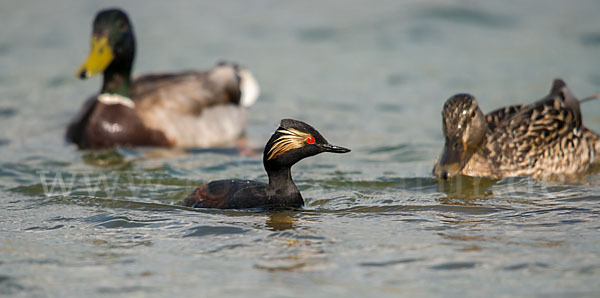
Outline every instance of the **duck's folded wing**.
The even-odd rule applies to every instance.
[[[139,77],[133,81],[131,93],[139,111],[158,109],[162,111],[168,111],[181,114],[198,115],[205,109],[212,106],[230,104],[248,107],[255,102],[260,93],[260,89],[254,77],[247,69],[243,69],[236,65],[221,63],[207,72],[199,72],[191,71],[178,73],[150,74]]]
[[[219,79],[215,78],[208,72],[184,72],[186,73],[166,74],[155,74],[145,75],[135,79],[132,85],[132,98],[136,104],[136,110],[141,111],[151,111],[157,109],[161,111],[185,115],[198,115],[205,109],[212,106],[228,104],[238,104],[240,99],[239,83],[233,74],[231,78],[227,79],[223,78]]]
[[[499,126],[505,125],[511,117],[518,115],[522,111],[528,111],[533,112],[535,109],[545,105],[550,105],[554,106],[555,104],[554,100],[558,100],[564,108],[566,108],[572,111],[576,121],[581,125],[581,114],[578,99],[575,97],[562,79],[555,79],[553,83],[549,94],[534,104],[520,104],[509,106],[495,110],[487,114],[486,117],[489,127],[492,130]],[[518,116],[522,118],[523,120],[523,116]]]
[[[489,113],[485,116],[488,124],[488,129],[493,130],[500,125],[505,122],[524,108],[528,106],[524,104],[520,104],[518,105],[514,105],[498,109],[493,111]]]
[[[557,150],[565,152],[573,148],[583,132],[580,111],[569,104],[573,99],[569,98],[569,93],[560,93],[552,92],[548,96],[530,105],[523,106],[508,119],[503,122],[499,122],[492,132],[488,137],[488,146],[495,146],[489,149],[493,152],[499,152],[503,154],[492,157],[504,159],[500,163],[507,164],[517,164],[535,162],[535,160],[527,160],[531,157],[543,156]]]

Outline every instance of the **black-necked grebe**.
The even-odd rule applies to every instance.
[[[329,144],[321,134],[311,126],[303,122],[285,118],[265,146],[263,157],[263,163],[269,178],[269,184],[250,180],[240,180],[236,179],[212,181],[199,187],[183,201],[185,206],[200,208],[242,209],[249,208],[280,208],[285,207],[294,208],[303,206],[304,201],[291,176],[291,167],[301,159],[324,152],[343,153],[349,152],[349,149]]]

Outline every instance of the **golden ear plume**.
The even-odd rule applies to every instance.
[[[304,146],[307,138],[311,137],[311,134],[302,132],[295,129],[290,128],[288,129],[280,129],[276,131],[281,134],[282,134],[273,144],[268,153],[267,161],[279,156],[293,149],[299,148]]]

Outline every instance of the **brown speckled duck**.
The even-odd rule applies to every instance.
[[[589,172],[590,168],[600,161],[596,156],[600,151],[600,136],[583,125],[578,99],[574,96],[562,80],[556,78],[551,89],[550,94],[535,103],[511,106],[493,111],[484,116],[478,105],[477,101],[471,94],[457,94],[447,100],[442,111],[445,142],[444,148],[433,169],[433,173],[437,178],[448,179],[458,174],[495,179],[501,179],[505,177],[526,176],[541,180],[573,180]]]
[[[91,52],[87,60],[77,73],[80,78],[85,79],[103,71],[103,82],[100,94],[91,97],[67,129],[67,139],[82,148],[97,148],[117,146],[153,146],[199,148],[222,146],[233,146],[243,134],[246,126],[247,107],[253,104],[259,93],[258,85],[250,72],[235,65],[221,63],[212,69],[204,72],[189,71],[185,72],[143,75],[134,79],[130,76],[135,52],[135,40],[132,25],[124,12],[117,9],[108,9],[98,12],[93,24]]]

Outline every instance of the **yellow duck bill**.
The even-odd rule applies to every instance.
[[[114,55],[113,51],[111,47],[107,36],[94,36],[92,39],[92,45],[90,53],[87,59],[77,72],[76,76],[82,79],[88,78],[99,73],[103,72],[114,59]]]

